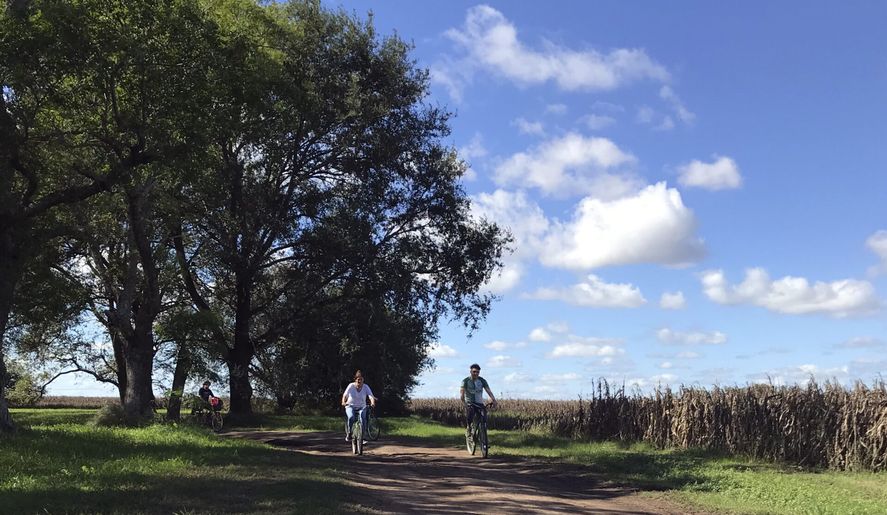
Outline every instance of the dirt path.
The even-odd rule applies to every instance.
[[[448,447],[428,447],[427,441],[418,438],[386,437],[367,445],[362,456],[353,456],[350,445],[343,441],[342,434],[324,432],[306,433],[257,431],[227,433],[231,436],[254,439],[300,452],[329,457],[336,466],[369,481],[361,481],[361,488],[370,489],[362,504],[385,513],[510,513],[678,514],[688,513],[686,509],[662,501],[640,497],[632,489],[610,485],[599,477],[579,468],[507,456],[495,456],[494,451],[488,459],[468,455],[464,449]]]

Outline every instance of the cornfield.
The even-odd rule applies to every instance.
[[[647,442],[658,448],[700,448],[809,467],[843,470],[887,471],[887,388],[882,380],[870,386],[858,382],[851,389],[831,382],[821,386],[812,381],[805,386],[779,386],[760,384],[743,387],[714,387],[709,390],[697,387],[661,388],[650,394],[626,394],[624,388],[612,389],[605,380],[596,383],[592,398],[573,401],[500,400],[499,409],[490,419],[491,429],[536,430],[584,441]],[[410,408],[413,413],[450,425],[465,425],[464,410],[459,399],[412,399]]]

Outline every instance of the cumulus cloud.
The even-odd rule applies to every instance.
[[[582,358],[597,357],[615,357],[625,354],[625,350],[617,346],[618,340],[591,337],[589,338],[571,337],[567,343],[556,345],[548,355],[551,358],[576,357]]]
[[[566,91],[595,91],[612,90],[638,80],[669,81],[669,73],[663,66],[655,62],[642,49],[617,49],[604,53],[593,50],[572,50],[546,41],[540,49],[533,49],[519,39],[517,29],[500,11],[485,5],[479,5],[468,10],[463,28],[447,30],[447,36],[465,51],[466,57],[460,65],[470,68],[481,68],[522,84],[537,84],[553,82]],[[450,81],[454,80],[452,76],[446,76]]]
[[[519,367],[522,365],[521,361],[513,357],[506,355],[498,355],[491,357],[487,364],[488,366],[493,368],[514,367]]]
[[[586,125],[590,130],[600,130],[616,123],[616,119],[610,116],[594,114],[590,114],[582,118],[580,121]]]
[[[450,346],[436,342],[431,344],[428,351],[428,355],[433,358],[445,358],[454,357],[458,356],[458,352]]]
[[[529,335],[529,339],[532,341],[541,342],[546,342],[551,340],[551,336],[548,331],[541,327],[537,327],[532,330]]]
[[[532,377],[526,374],[518,372],[513,372],[504,376],[504,381],[509,384],[520,383],[526,383],[532,381]]]
[[[661,296],[659,304],[662,309],[675,310],[682,309],[687,305],[682,291],[676,292],[664,292]]]
[[[674,266],[684,266],[701,259],[705,252],[702,240],[695,235],[697,222],[692,211],[685,207],[677,190],[668,188],[664,182],[644,188],[636,195],[612,201],[604,201],[593,198],[586,198],[580,202],[571,221],[554,225],[544,243],[545,253],[539,257],[544,265],[581,270],[606,266],[643,263],[655,263]]]
[[[637,287],[628,283],[621,284],[604,282],[600,277],[592,274],[587,276],[587,280],[564,289],[546,288],[541,288],[526,297],[541,300],[560,300],[573,305],[589,307],[632,308],[642,306],[647,302]]]
[[[787,314],[824,314],[839,318],[850,316],[872,314],[880,308],[880,302],[876,296],[873,285],[866,281],[846,279],[826,283],[819,281],[812,284],[805,278],[788,276],[772,281],[767,272],[761,268],[747,269],[744,281],[737,285],[729,285],[722,270],[710,270],[702,273],[701,279],[705,295],[714,302],[727,305],[748,304],[759,306],[775,312]]]
[[[669,115],[665,115],[660,113],[648,106],[645,105],[638,107],[635,119],[638,124],[650,126],[655,130],[662,131],[672,130],[675,126],[674,120]]]
[[[685,107],[683,103],[670,86],[664,85],[660,90],[659,95],[670,107],[678,118],[678,119],[687,124],[692,123],[695,119],[695,114],[691,112]]]
[[[883,230],[879,230],[870,236],[866,241],[866,246],[880,258],[880,264],[870,269],[870,273],[873,275],[880,275],[887,272],[887,231]]]
[[[567,113],[567,107],[565,104],[558,103],[554,104],[550,104],[546,106],[545,111],[546,113],[551,114],[561,115]]]
[[[506,342],[495,340],[484,345],[485,348],[497,351],[501,351],[507,348],[509,346]]]
[[[723,344],[727,342],[727,336],[723,333],[718,331],[708,332],[685,332],[675,331],[668,328],[663,328],[657,331],[657,339],[663,343],[695,345],[700,344],[708,344],[712,345]]]
[[[734,160],[728,157],[720,156],[715,156],[715,161],[708,163],[695,160],[678,168],[679,173],[678,182],[685,187],[697,187],[712,190],[735,189],[742,186],[742,177],[738,166]]]
[[[519,117],[512,122],[512,125],[516,126],[521,134],[536,135],[545,135],[544,125],[540,122],[531,122],[522,117]]]
[[[523,192],[509,192],[501,189],[490,193],[482,193],[472,198],[472,211],[474,216],[490,220],[507,229],[513,237],[512,252],[503,258],[504,267],[497,276],[492,278],[485,286],[485,290],[497,294],[505,293],[517,285],[525,272],[523,262],[537,255],[542,247],[544,237],[551,224],[540,207],[528,199]]]
[[[846,349],[871,349],[880,348],[885,346],[885,341],[870,337],[855,337],[840,343],[836,345],[836,347]]]
[[[572,132],[559,137],[546,141],[527,151],[514,154],[495,168],[494,179],[499,186],[513,186],[539,189],[544,195],[567,196],[587,194],[606,199],[617,198],[636,191],[644,185],[643,181],[624,168],[637,162],[635,157],[623,151],[609,139],[598,137],[586,137]]]

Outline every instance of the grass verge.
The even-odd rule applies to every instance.
[[[186,425],[158,425],[135,429],[93,427],[88,423],[96,410],[66,410],[16,409],[12,413],[20,429],[15,435],[0,438],[0,513],[216,513],[231,512],[254,513],[348,513],[369,511],[346,499],[360,499],[360,494],[344,482],[335,460],[323,459],[273,448],[257,442],[216,437],[207,430]]]

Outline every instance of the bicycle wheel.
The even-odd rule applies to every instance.
[[[359,416],[352,427],[352,450],[355,455],[362,455],[363,449],[363,430],[361,422]]]
[[[481,422],[480,427],[478,431],[478,442],[481,448],[482,457],[487,459],[489,450],[487,430],[486,423]]]
[[[213,411],[211,415],[211,419],[210,421],[213,431],[218,432],[222,431],[223,423],[223,418],[221,413],[217,411]]]
[[[379,424],[379,420],[375,417],[375,410],[371,410],[368,415],[367,432],[368,439],[374,441],[378,440],[381,433],[381,429]]]
[[[472,455],[474,455],[476,451],[477,441],[477,428],[476,423],[472,423],[469,427],[469,431],[466,435],[466,443],[468,452]]]

